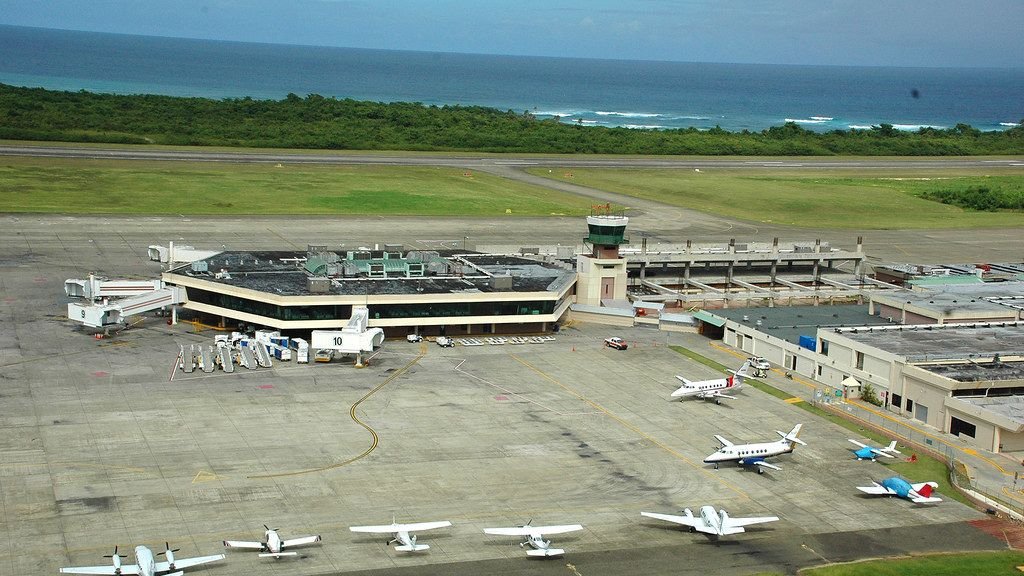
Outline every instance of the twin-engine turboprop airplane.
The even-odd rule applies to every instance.
[[[697,531],[715,536],[723,536],[745,532],[744,526],[777,521],[780,519],[776,516],[760,517],[733,518],[723,509],[716,512],[713,506],[708,505],[700,507],[699,516],[694,516],[689,508],[683,509],[683,516],[655,513],[641,512],[642,516],[658,519],[686,526],[692,531]]]
[[[520,547],[530,546],[534,549],[525,551],[529,556],[544,557],[559,556],[565,553],[564,549],[550,547],[552,541],[543,539],[544,534],[558,534],[581,530],[583,528],[580,524],[568,525],[542,526],[532,526],[528,523],[522,526],[503,528],[488,528],[484,529],[485,534],[499,535],[523,536],[524,540],[520,543]]]
[[[916,503],[933,503],[942,502],[941,498],[931,496],[933,492],[939,485],[935,482],[928,482],[912,484],[897,476],[883,479],[881,483],[873,481],[873,486],[856,488],[862,492],[873,495],[880,495],[897,496],[908,499]]]
[[[886,448],[875,448],[852,439],[847,439],[852,443],[861,448],[852,451],[858,460],[864,460],[869,459],[876,462],[876,456],[883,456],[889,458],[894,458],[891,453],[898,454],[902,454],[896,448],[897,441],[893,440]]]
[[[777,430],[782,439],[778,441],[752,444],[736,445],[719,435],[714,436],[723,445],[719,450],[704,459],[703,463],[712,463],[717,470],[720,462],[735,461],[741,466],[748,465],[757,466],[758,473],[762,475],[764,467],[776,470],[782,470],[777,466],[765,462],[765,459],[794,451],[795,444],[807,445],[797,437],[803,424],[798,424],[787,434]]]
[[[84,574],[118,576],[123,575],[153,576],[158,573],[172,572],[166,576],[180,576],[184,574],[183,569],[220,560],[225,558],[224,554],[187,558],[175,560],[174,553],[179,549],[170,549],[169,543],[165,543],[165,551],[158,554],[165,556],[166,561],[156,563],[152,551],[144,546],[136,546],[135,551],[136,564],[124,565],[120,562],[126,555],[119,555],[116,546],[113,555],[103,556],[112,559],[112,564],[108,566],[74,567],[61,568],[58,572],[68,574]]]
[[[685,398],[698,398],[704,400],[715,400],[715,404],[721,404],[724,397],[734,401],[737,397],[722,394],[722,390],[736,390],[743,385],[743,379],[746,375],[746,369],[751,368],[751,361],[748,360],[727,378],[717,378],[710,380],[701,380],[697,382],[692,382],[681,376],[675,378],[684,383],[672,394],[672,398],[677,398],[681,400]]]
[[[716,404],[720,404],[721,398],[735,399],[735,396],[724,394],[723,391],[732,391],[737,390],[742,386],[744,379],[747,375],[747,370],[751,365],[752,361],[748,360],[730,377],[693,382],[679,375],[675,377],[684,384],[671,394],[671,398],[679,398],[694,397],[702,399],[714,399]]]
[[[302,545],[315,543],[321,541],[320,535],[302,537],[293,539],[283,540],[279,537],[277,529],[271,529],[264,523],[264,527],[266,531],[264,541],[260,542],[254,541],[233,541],[227,540],[223,541],[223,545],[228,548],[239,548],[260,550],[259,558],[270,557],[279,558],[285,556],[296,556],[298,552],[283,552],[284,549]]]
[[[428,545],[416,543],[417,537],[409,533],[413,532],[448,527],[452,525],[450,521],[441,521],[405,524],[399,524],[393,521],[391,525],[357,526],[350,527],[351,532],[374,533],[389,533],[394,536],[385,544],[399,543],[394,547],[395,551],[416,552],[429,549]]]

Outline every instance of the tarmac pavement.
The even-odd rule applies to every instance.
[[[394,240],[421,247],[530,238],[530,244],[578,241],[584,229],[581,219],[479,221],[470,219],[104,217],[9,215],[0,217],[0,574],[55,573],[60,566],[103,564],[115,545],[180,546],[179,557],[216,553],[224,538],[259,539],[265,522],[285,536],[321,533],[325,542],[304,549],[300,557],[273,562],[242,551],[229,551],[227,561],[187,571],[214,574],[321,574],[396,571],[455,574],[545,572],[635,574],[706,570],[730,573],[784,571],[822,561],[923,550],[1004,548],[1005,544],[963,523],[985,516],[953,501],[930,507],[861,496],[854,486],[886,472],[882,464],[849,459],[845,431],[782,402],[750,390],[733,403],[668,402],[677,372],[712,378],[714,372],[667,349],[681,337],[642,327],[615,331],[632,343],[624,353],[600,346],[611,331],[599,326],[570,326],[548,344],[449,348],[389,341],[370,366],[277,364],[273,369],[186,375],[173,368],[179,344],[212,342],[213,334],[151,318],[101,341],[65,320],[64,280],[96,273],[111,277],[152,278],[160,271],[145,255],[148,244],[189,243],[199,248],[302,249],[308,243],[361,245]],[[713,433],[744,443],[769,439],[803,421],[807,446],[777,460],[783,471],[760,474],[727,466],[716,471],[700,462],[713,448]],[[783,519],[719,544],[639,516],[641,510],[671,513],[705,504],[724,507],[734,516],[776,514]],[[523,524],[532,518],[535,524],[580,522],[586,531],[553,538],[568,551],[564,562],[528,560],[514,538],[484,536],[483,527]],[[380,539],[349,533],[348,525],[387,523],[393,516],[400,521],[452,520],[453,528],[420,534],[432,550],[420,555],[397,554]],[[671,215],[644,216],[634,222],[670,234]],[[1005,231],[993,235],[994,247],[1009,241]]]

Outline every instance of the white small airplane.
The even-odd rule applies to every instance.
[[[681,400],[687,397],[696,397],[702,399],[714,399],[716,404],[720,404],[721,398],[735,399],[735,396],[724,394],[723,390],[737,391],[742,385],[747,374],[747,370],[751,365],[751,361],[747,360],[744,364],[729,377],[693,382],[680,375],[675,376],[684,384],[671,394],[671,398],[677,398]]]
[[[872,461],[876,461],[876,456],[882,456],[890,458],[894,458],[893,454],[902,454],[896,448],[897,441],[893,440],[886,448],[876,448],[862,443],[853,439],[847,439],[860,448],[853,451],[858,460],[870,459]]]
[[[927,482],[912,484],[896,475],[878,482],[872,481],[873,486],[865,487],[857,487],[857,489],[867,494],[878,495],[897,496],[908,499],[916,503],[935,503],[942,502],[941,498],[932,496],[933,491],[938,488],[938,484],[934,482]]]
[[[748,465],[757,466],[758,474],[762,474],[765,467],[775,470],[782,470],[777,466],[765,462],[766,458],[793,452],[796,444],[807,445],[797,437],[803,425],[798,423],[788,434],[778,431],[776,432],[783,438],[779,441],[760,443],[736,445],[719,435],[713,436],[718,440],[722,447],[704,459],[703,463],[712,463],[717,470],[720,462],[735,461],[741,466]]]
[[[428,545],[416,543],[417,539],[416,535],[410,535],[410,532],[428,530],[452,526],[451,521],[440,521],[405,524],[399,524],[393,521],[391,525],[359,526],[350,527],[351,532],[374,533],[391,533],[394,537],[385,544],[399,543],[394,547],[395,551],[416,552],[429,549]]]
[[[223,545],[228,548],[239,548],[260,550],[259,558],[271,557],[278,558],[285,556],[296,556],[298,552],[284,552],[283,549],[303,545],[321,542],[321,535],[308,536],[286,540],[282,540],[279,535],[277,529],[271,529],[264,523],[265,533],[264,541],[233,541],[227,540],[223,541]]]
[[[118,550],[116,546],[112,555],[103,556],[112,559],[111,565],[107,566],[73,567],[60,568],[59,572],[67,574],[84,574],[118,576],[123,575],[153,576],[158,573],[172,572],[166,576],[183,576],[183,569],[224,559],[224,554],[187,558],[175,560],[174,553],[179,549],[170,549],[169,543],[165,543],[165,551],[158,554],[165,556],[166,561],[156,563],[153,553],[148,547],[138,545],[135,549],[136,564],[123,565],[120,560],[128,556],[118,554]]]
[[[641,512],[642,516],[658,519],[686,526],[692,531],[697,531],[715,536],[721,536],[745,532],[744,526],[777,521],[779,520],[778,516],[733,518],[723,509],[717,512],[713,506],[708,505],[700,507],[699,516],[695,517],[689,508],[683,510],[683,516],[655,513]]]
[[[485,534],[498,535],[523,536],[524,540],[520,543],[520,547],[530,546],[534,549],[526,551],[527,555],[537,557],[546,557],[559,556],[565,553],[564,549],[551,547],[551,541],[543,538],[544,534],[559,534],[582,530],[582,526],[578,524],[568,525],[540,526],[532,526],[528,523],[524,526],[501,528],[488,528],[484,529]]]

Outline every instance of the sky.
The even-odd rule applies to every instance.
[[[954,67],[1024,67],[1024,0],[450,0],[0,0],[0,24],[105,32],[255,42],[430,51],[541,56],[744,63]]]

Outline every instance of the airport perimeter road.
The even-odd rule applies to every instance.
[[[563,155],[488,155],[428,153],[390,154],[386,152],[351,153],[345,152],[272,151],[256,152],[250,150],[234,152],[206,151],[199,149],[176,150],[167,148],[153,149],[138,147],[115,148],[0,144],[0,155],[20,156],[138,160],[165,160],[254,163],[364,164],[453,166],[463,168],[548,166],[555,167],[600,167],[623,168],[633,167],[690,169],[699,168],[740,168],[867,169],[891,168],[901,170],[965,168],[1024,168],[1024,157],[990,158],[955,157],[943,158],[882,157],[878,158],[863,157],[853,158],[818,157],[781,158],[649,157]]]

